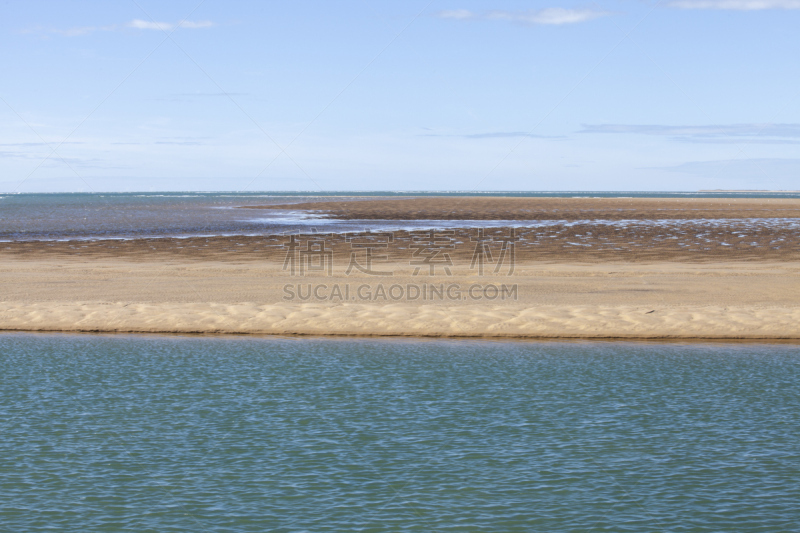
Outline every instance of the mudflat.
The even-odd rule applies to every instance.
[[[347,220],[521,220],[626,220],[768,218],[800,218],[800,199],[710,198],[588,198],[468,197],[422,197],[399,199],[377,199],[367,198],[333,201],[307,202],[296,204],[253,206],[243,206],[244,209],[282,209],[305,210]]]

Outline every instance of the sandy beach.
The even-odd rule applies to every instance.
[[[798,200],[734,200],[499,198],[421,198],[314,202],[290,207],[342,218],[375,219],[447,218],[552,221],[535,227],[458,228],[437,230],[345,235],[317,233],[256,236],[6,242],[0,248],[3,297],[0,306],[1,330],[126,332],[381,335],[549,338],[800,339],[800,272],[798,234],[791,219],[800,215]]]
[[[637,203],[633,208],[644,221],[663,219],[680,223],[630,226],[602,224],[616,201],[581,201],[581,223],[560,223],[538,228],[459,228],[434,234],[439,252],[431,252],[430,232],[393,231],[391,238],[375,234],[332,234],[280,235],[162,239],[9,242],[0,246],[0,283],[4,289],[0,307],[0,330],[192,333],[303,334],[561,338],[800,339],[800,269],[797,232],[784,222],[800,208],[798,201],[777,201],[781,209],[771,209],[765,200],[742,202],[742,209],[714,200],[721,215],[711,221],[694,211],[697,202],[659,201]],[[336,207],[340,216],[361,216],[384,205],[386,218],[397,215],[398,204],[441,218],[459,205],[470,207],[464,217],[499,216],[505,221],[542,199],[465,199],[460,204],[452,199],[411,200],[363,200]],[[575,201],[546,198],[549,208],[574,213]],[[313,210],[331,209],[335,202],[319,202]],[[600,213],[594,221],[585,217],[588,211]]]
[[[119,260],[87,261],[78,259],[65,261],[4,260],[0,277],[6,295],[0,303],[0,323],[5,330],[59,331],[381,335],[574,338],[662,338],[785,339],[800,338],[797,326],[800,321],[800,265],[783,263],[718,263],[698,264],[674,263],[580,265],[551,263],[521,265],[515,276],[457,276],[422,280],[407,270],[386,281],[363,276],[293,277],[282,272],[280,264],[169,261],[149,263]],[[429,298],[395,300],[402,290],[427,283]],[[485,287],[517,286],[516,294],[496,295],[494,289],[484,293]],[[343,294],[349,285],[350,302],[330,295],[338,284]],[[444,285],[444,296],[430,296],[430,286]],[[308,298],[308,287],[327,286]],[[293,298],[284,290],[292,286]],[[387,295],[378,293],[382,284]]]

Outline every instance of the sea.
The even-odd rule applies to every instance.
[[[787,343],[559,342],[351,338],[57,334],[0,332],[0,532],[72,531],[201,532],[385,532],[786,532],[800,529],[800,345]],[[57,240],[266,234],[320,227],[332,232],[356,229],[358,222],[325,220],[289,208],[270,214],[237,206],[300,203],[325,194],[299,193],[186,193],[0,194],[0,241]],[[797,193],[643,193],[621,192],[505,193],[486,195],[622,197],[800,197]],[[417,193],[371,193],[343,191],[326,195],[338,198],[421,195]]]
[[[790,532],[800,527],[800,346],[789,344],[554,342],[31,334],[4,333],[0,339],[0,528],[9,532],[69,531],[362,532]]]
[[[282,234],[315,231],[326,232],[414,230],[449,227],[454,222],[425,220],[409,221],[350,221],[331,219],[315,214],[291,209],[270,210],[237,209],[249,205],[290,205],[321,199],[424,196],[453,197],[467,194],[475,196],[625,198],[650,197],[673,198],[800,198],[799,192],[718,191],[700,192],[632,192],[628,191],[504,192],[371,192],[355,191],[299,192],[256,192],[248,193],[226,192],[122,193],[0,193],[0,241],[129,239],[163,237],[198,237]],[[528,227],[548,221],[458,221],[460,227],[504,226]]]

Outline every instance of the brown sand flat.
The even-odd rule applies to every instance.
[[[800,199],[759,199],[717,198],[713,199],[683,198],[544,198],[492,197],[417,197],[404,199],[363,199],[311,202],[295,204],[241,207],[248,209],[279,209],[306,210],[339,219],[360,220],[384,219],[389,220],[629,220],[743,218],[800,218]]]
[[[711,225],[699,221],[674,225],[632,225],[562,224],[540,228],[490,228],[483,231],[483,239],[490,239],[488,246],[498,255],[503,240],[509,240],[513,234],[516,259],[523,261],[558,261],[584,263],[607,261],[649,262],[656,261],[694,262],[699,263],[725,261],[800,261],[800,232],[790,225],[781,222],[746,225],[734,222]],[[148,239],[47,242],[37,241],[0,243],[0,258],[122,258],[133,261],[150,261],[156,258],[168,260],[244,262],[283,261],[291,238],[285,234],[248,237],[156,238]],[[421,231],[391,231],[391,243],[387,236],[358,234],[347,239],[341,234],[308,234],[295,236],[296,241],[302,248],[311,243],[324,243],[324,249],[331,251],[336,262],[347,262],[352,252],[359,250],[359,243],[372,242],[385,244],[379,251],[393,261],[411,261],[415,245],[427,241],[431,232]],[[435,237],[454,261],[469,264],[481,237],[478,229],[461,229],[451,231],[436,230]]]

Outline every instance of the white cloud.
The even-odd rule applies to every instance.
[[[475,19],[494,20],[505,20],[524,24],[557,25],[570,24],[583,22],[608,15],[608,12],[589,9],[570,9],[556,7],[552,8],[516,12],[495,10],[485,13],[477,13],[466,10],[456,10],[442,11],[437,14],[441,18],[463,20]]]
[[[163,22],[147,21],[139,19],[134,19],[134,20],[126,24],[127,27],[146,30],[153,30],[170,31],[176,28],[199,29],[212,27],[214,24],[210,21],[181,21],[176,24]]]
[[[800,9],[800,0],[675,0],[666,4],[670,7],[682,9],[707,9],[748,11],[776,9]]]
[[[487,14],[486,18],[492,19],[507,20],[529,24],[536,24],[557,25],[577,23],[583,22],[604,16],[608,14],[607,12],[585,9],[546,8],[541,10],[534,10],[523,12],[493,11]]]
[[[126,24],[126,26],[132,28],[137,29],[158,30],[169,31],[173,29],[174,25],[170,23],[165,23],[141,20],[139,19],[134,19],[134,20]]]

